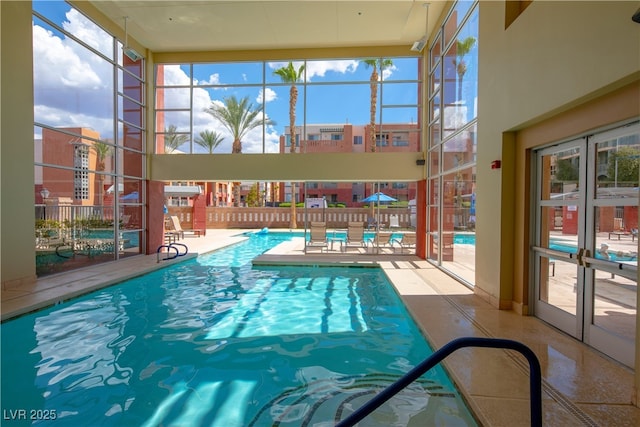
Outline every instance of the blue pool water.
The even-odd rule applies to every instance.
[[[571,253],[577,253],[577,246],[560,240],[551,240],[549,247],[551,249]],[[610,251],[608,259],[612,261],[633,261],[637,260],[637,256],[628,252],[618,252]],[[468,234],[454,233],[454,244],[464,244],[475,245],[475,234]],[[597,252],[595,252],[596,258],[600,258],[603,259],[603,255]]]
[[[475,233],[471,234],[467,234],[455,233],[454,236],[454,244],[464,244],[475,245]]]
[[[250,237],[249,241],[184,262],[2,324],[2,411],[7,417],[24,408],[27,416],[56,417],[55,426],[154,426],[158,425],[239,427],[250,426],[331,426],[428,356],[432,352],[379,268],[357,268],[251,267],[250,259],[290,237],[278,232]],[[438,366],[368,418],[366,426],[399,426],[416,425],[467,426],[476,424],[444,371]],[[10,426],[31,425],[31,421],[13,417]],[[33,424],[46,426],[44,419]]]

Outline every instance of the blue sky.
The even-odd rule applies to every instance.
[[[34,25],[35,121],[57,126],[81,126],[95,129],[105,138],[113,138],[113,106],[110,94],[113,90],[113,69],[110,64],[41,20],[35,19]],[[243,142],[244,152],[276,152],[278,138],[289,124],[289,85],[283,85],[279,76],[272,73],[286,62],[268,62],[263,71],[263,63],[252,63],[196,64],[191,78],[189,65],[177,64],[166,67],[165,84],[177,87],[166,94],[167,104],[180,108],[188,108],[193,104],[193,118],[186,112],[171,113],[167,124],[175,124],[179,130],[191,131],[196,135],[203,130],[215,130],[224,134],[225,130],[203,111],[214,102],[221,103],[226,96],[234,95],[239,98],[247,96],[254,105],[260,105],[264,101],[266,116],[276,123],[266,129],[264,143],[261,129],[254,130]],[[369,107],[370,91],[368,81],[372,70],[357,59],[337,59],[307,62],[306,79],[309,85],[298,84],[299,94],[296,125],[301,126],[305,117],[308,124],[336,124],[347,123],[362,125],[369,123]],[[415,82],[418,72],[416,58],[393,58],[393,66],[384,72],[384,81],[397,83],[384,85],[383,94],[386,106],[383,110],[383,123],[417,122],[418,86]],[[34,8],[55,23],[105,55],[112,56],[113,46],[111,38],[94,24],[62,1],[34,1]],[[230,152],[231,140],[228,136],[216,152]],[[180,85],[188,85],[192,77],[196,86],[191,100],[190,89],[176,89]],[[301,62],[292,59],[297,67]],[[380,107],[376,119],[380,119]],[[411,79],[411,83],[400,83]]]

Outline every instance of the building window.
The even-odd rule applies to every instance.
[[[89,199],[89,156],[88,147],[84,145],[76,145],[74,148],[74,199],[81,200],[85,200]]]
[[[389,134],[384,133],[382,134],[377,134],[376,137],[376,146],[380,147],[384,146],[388,146],[389,142]]]
[[[393,137],[393,141],[392,145],[395,147],[400,147],[409,146],[409,138],[407,134],[404,134],[400,135],[394,135]]]
[[[362,145],[363,143],[363,136],[359,135],[357,135],[353,137],[353,144],[356,145]]]

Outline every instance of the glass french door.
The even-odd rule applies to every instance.
[[[535,157],[536,189],[535,235],[532,250],[534,261],[534,309],[535,315],[567,333],[629,366],[634,367],[637,307],[638,203],[638,164],[640,160],[640,125],[636,124],[563,143],[537,151]]]

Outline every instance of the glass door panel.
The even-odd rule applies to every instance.
[[[536,155],[537,186],[536,191],[536,234],[533,252],[535,263],[535,286],[534,311],[537,316],[630,367],[634,367],[637,309],[638,201],[638,168],[640,161],[640,124],[634,124],[540,150]]]
[[[584,225],[584,217],[581,213],[581,207],[584,200],[584,188],[579,185],[582,168],[585,164],[582,158],[585,148],[585,139],[570,142],[538,152],[536,169],[538,177],[537,200],[537,229],[534,250],[536,270],[536,299],[535,307],[536,315],[578,339],[582,339],[582,330],[581,323],[576,321],[577,317],[582,315],[584,289],[582,285],[582,275],[578,265],[582,240],[578,230]]]
[[[634,366],[637,308],[637,265],[638,243],[634,232],[638,226],[638,194],[640,154],[640,125],[636,124],[593,135],[589,140],[589,173],[586,181],[588,202],[586,208],[587,215],[584,263],[586,296],[585,300],[584,341],[595,348],[630,366]]]

